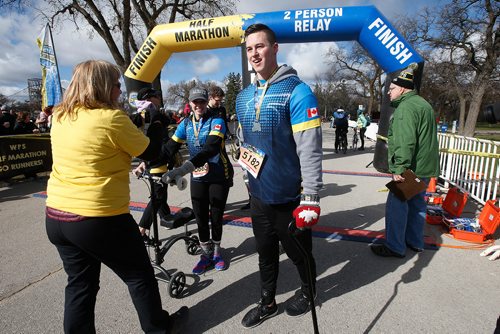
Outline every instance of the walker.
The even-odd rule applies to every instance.
[[[184,240],[187,253],[191,255],[196,255],[199,251],[199,238],[187,230],[187,223],[194,219],[194,213],[192,209],[188,207],[184,207],[177,212],[171,215],[167,221],[171,227],[171,229],[175,229],[184,226],[185,234],[169,238],[162,243],[159,238],[158,228],[157,209],[155,206],[155,192],[152,190],[155,183],[164,186],[168,186],[161,181],[161,177],[152,175],[146,172],[138,178],[149,180],[149,185],[151,200],[153,207],[152,229],[151,236],[145,235],[143,236],[146,246],[153,248],[155,258],[151,258],[151,262],[154,269],[160,271],[156,276],[157,280],[168,283],[168,293],[173,298],[181,298],[186,282],[185,275],[181,270],[171,274],[162,266],[165,256],[171,247],[179,241]],[[177,185],[180,189],[185,188],[186,181],[183,177],[182,179],[177,180]]]

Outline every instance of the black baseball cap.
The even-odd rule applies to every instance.
[[[156,97],[161,99],[161,92],[150,87],[146,87],[139,90],[137,97],[138,100],[145,100],[152,97]]]

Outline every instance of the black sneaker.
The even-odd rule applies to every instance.
[[[404,254],[400,254],[393,251],[386,246],[382,244],[371,244],[370,247],[373,253],[376,255],[384,257],[389,257],[404,258],[405,256]]]
[[[174,334],[181,333],[188,320],[189,314],[189,310],[187,306],[182,306],[179,310],[169,316],[169,328],[167,332],[168,333]]]
[[[301,292],[289,299],[286,303],[285,313],[289,316],[294,317],[300,316],[306,313],[310,310],[311,303],[310,299]]]
[[[257,326],[261,324],[265,320],[274,316],[278,313],[278,307],[275,301],[273,301],[273,305],[269,307],[265,305],[262,305],[260,301],[256,307],[247,312],[243,318],[242,323],[243,327],[248,328],[252,328]]]
[[[242,206],[240,210],[246,210],[250,209],[250,200],[248,203],[243,206]]]
[[[419,253],[423,252],[423,248],[415,247],[407,243],[408,244],[406,244],[408,248],[409,248],[413,251],[417,253]]]

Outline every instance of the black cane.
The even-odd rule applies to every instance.
[[[319,334],[315,305],[314,297],[315,297],[313,286],[314,282],[312,275],[311,264],[308,256],[306,251],[300,242],[297,237],[302,231],[299,229],[297,229],[295,220],[293,219],[290,223],[288,229],[292,239],[296,245],[304,259],[306,263],[307,269],[307,273],[309,289],[309,293],[311,298],[311,313],[313,322],[314,332],[315,334]]]

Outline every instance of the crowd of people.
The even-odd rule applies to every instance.
[[[129,211],[129,171],[133,156],[143,160],[132,172],[138,176],[146,170],[161,177],[166,185],[185,175],[190,175],[190,194],[199,234],[201,254],[193,268],[193,274],[199,275],[210,269],[223,270],[227,268],[222,242],[223,230],[222,220],[234,173],[225,148],[225,140],[235,134],[239,141],[238,163],[244,169],[248,184],[250,214],[258,257],[259,277],[256,305],[245,314],[241,321],[243,327],[251,328],[278,314],[277,291],[281,247],[292,261],[299,275],[298,290],[285,304],[285,313],[295,318],[310,311],[316,297],[316,272],[311,229],[320,219],[320,190],[322,186],[322,132],[317,100],[310,87],[299,78],[295,69],[277,62],[279,46],[273,31],[264,24],[254,24],[245,29],[245,48],[248,59],[256,74],[255,80],[238,94],[236,101],[237,133],[228,132],[226,109],[221,105],[225,94],[219,86],[209,90],[196,86],[189,91],[188,104],[176,114],[162,113],[160,92],[152,88],[143,88],[137,95],[137,113],[132,119],[118,107],[120,70],[106,61],[90,60],[77,65],[62,102],[56,106],[51,127],[53,166],[47,189],[46,226],[49,239],[57,248],[68,277],[65,293],[64,332],[95,332],[94,308],[97,296],[101,264],[108,266],[127,284],[144,332],[180,332],[189,315],[186,306],[171,314],[163,310],[155,276],[141,236],[151,227],[152,215],[160,214],[160,225],[170,214],[166,190],[160,186],[154,189],[158,203],[149,203],[138,225]],[[412,70],[407,69],[391,82],[390,97],[396,110],[390,124],[388,140],[390,169],[396,182],[405,182],[400,175],[409,168],[424,180],[438,175],[437,137],[432,107],[414,91]],[[387,257],[403,257],[407,247],[417,252],[423,251],[422,193],[404,203],[389,192],[386,210],[386,243],[371,248],[376,255]],[[359,107],[357,124],[362,138],[370,120],[364,109]],[[172,159],[183,145],[187,146],[189,158],[180,165]],[[338,110],[336,128],[348,127],[346,112]],[[168,125],[177,124],[174,134],[168,132]],[[295,235],[289,233],[290,221],[295,226]],[[75,161],[75,154],[82,158]],[[426,145],[414,145],[422,141]]]
[[[51,119],[52,110],[53,106],[46,106],[39,114],[38,116],[34,121],[31,112],[23,111],[15,111],[15,109],[9,109],[7,105],[1,105],[0,128],[0,136],[11,135],[45,133],[50,131]]]

